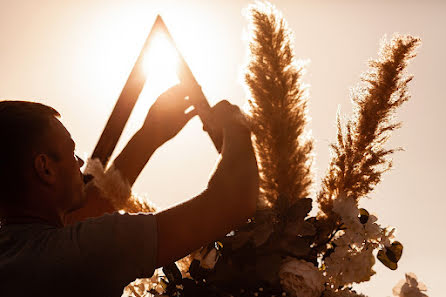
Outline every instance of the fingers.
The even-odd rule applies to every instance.
[[[203,130],[207,132],[218,131],[225,128],[232,127],[239,127],[244,129],[242,130],[246,130],[247,126],[245,117],[238,106],[230,103],[226,100],[222,100],[215,105],[211,108],[211,112],[209,116],[205,122],[203,122]]]
[[[192,86],[189,84],[184,83],[180,83],[173,86],[161,94],[160,97],[164,96],[171,97],[180,97],[184,98],[184,97],[192,95],[197,88],[198,87],[199,89],[199,86]]]
[[[185,121],[187,122],[192,118],[197,115],[198,115],[198,113],[196,109],[193,109],[187,113],[185,113]]]
[[[177,84],[167,90],[160,95],[159,97],[175,97],[173,96],[183,97],[183,98],[187,96],[187,88],[182,84]]]
[[[238,106],[230,103],[226,100],[223,100],[218,103],[212,108],[213,117],[222,125],[233,124],[241,124],[246,125],[246,120],[244,115]]]
[[[188,96],[190,92],[187,87],[182,84],[177,84],[166,91],[160,95],[155,103],[158,106],[163,109],[180,110],[184,112],[187,109],[192,106],[192,102],[189,100]]]
[[[222,100],[216,104],[212,109],[216,112],[224,112],[225,110],[228,111],[234,109],[235,105],[233,105],[226,100]]]
[[[225,122],[223,121],[228,118],[226,117],[233,112],[233,108],[231,104],[226,100],[223,100],[219,102],[211,109],[212,117],[219,122]]]
[[[185,106],[188,101],[186,98],[189,94],[190,93],[187,87],[182,84],[177,84],[167,90],[160,95],[157,101],[159,100],[165,102],[163,101],[168,101],[172,103],[177,103],[181,104]],[[190,102],[188,105],[190,106]]]

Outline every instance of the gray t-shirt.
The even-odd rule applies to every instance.
[[[2,226],[0,230],[0,297],[20,297],[24,296],[41,297],[85,297],[89,296],[102,297],[117,297],[122,295],[124,287],[137,278],[151,277],[155,269],[157,252],[157,229],[155,216],[148,214],[113,214],[87,220],[67,227],[59,228],[43,224],[14,224]]]

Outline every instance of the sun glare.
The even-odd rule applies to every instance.
[[[171,42],[168,36],[166,36],[164,31],[161,30],[153,32],[150,41],[143,54],[142,66],[143,74],[145,77],[145,83],[126,125],[123,131],[119,142],[112,157],[116,157],[116,154],[121,151],[127,141],[131,138],[134,133],[140,129],[149,110],[160,94],[180,82],[177,71],[180,64],[180,58],[175,47]],[[192,54],[185,55],[186,60],[194,65],[198,69],[206,68],[207,59],[203,59],[203,55],[193,56],[194,53],[203,54],[199,51],[190,51]],[[177,44],[181,44],[181,38],[183,35],[178,33],[179,41]],[[190,41],[183,44],[190,45]],[[201,129],[197,135],[201,136]],[[129,30],[130,34],[134,31]],[[187,51],[180,53],[185,54]]]
[[[146,115],[150,107],[155,101],[158,96],[169,88],[180,82],[177,75],[178,60],[179,60],[176,50],[163,33],[157,32],[153,37],[149,46],[144,54],[143,67],[144,74],[146,77],[146,82],[142,91],[129,119],[129,126],[136,126],[130,129],[133,130],[140,126]]]
[[[178,59],[178,55],[175,49],[164,34],[159,31],[153,38],[145,55],[145,58],[143,64],[144,72],[147,77],[146,85],[149,88],[157,95],[173,85],[179,82],[177,75]]]

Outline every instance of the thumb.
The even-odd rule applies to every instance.
[[[186,122],[187,122],[192,118],[198,114],[197,110],[195,109],[193,109],[187,113],[183,114],[186,116],[184,117]]]

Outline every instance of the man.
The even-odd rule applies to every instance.
[[[221,237],[253,215],[258,194],[258,171],[250,137],[250,132],[243,122],[240,109],[223,100],[213,108],[214,128],[223,131],[223,147],[221,157],[205,191],[198,196],[184,203],[155,214],[104,214],[115,211],[109,202],[90,182],[85,186],[80,168],[84,162],[74,154],[75,146],[67,130],[57,119],[58,113],[50,107],[31,102],[2,101],[0,105],[0,138],[2,142],[0,149],[0,296],[6,297],[27,296],[120,296],[125,286],[136,278],[150,277],[155,269],[183,257],[201,246]],[[150,110],[143,126],[135,135],[115,161],[114,166],[131,186],[156,148],[175,136],[195,113],[184,114],[191,105],[187,99],[188,90],[181,86],[176,86],[160,96]]]

